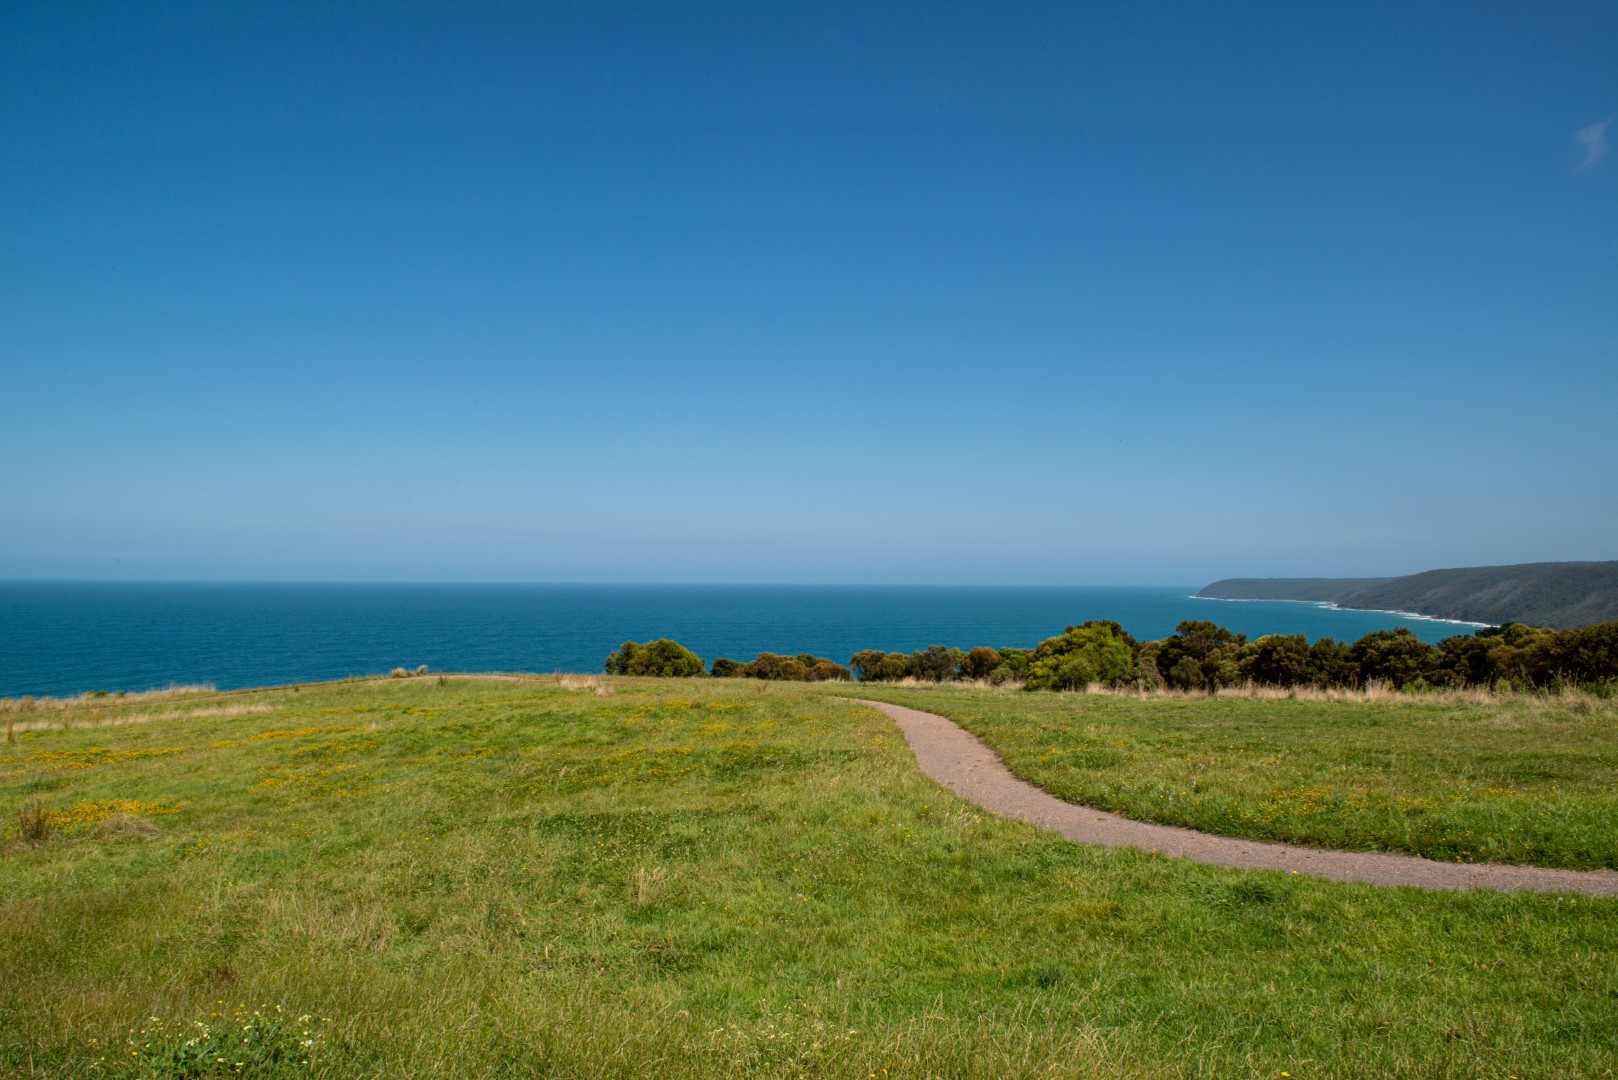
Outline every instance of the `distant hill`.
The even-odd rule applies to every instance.
[[[1618,561],[1520,564],[1505,566],[1432,570],[1402,577],[1378,579],[1224,579],[1205,587],[1198,596],[1227,599],[1273,599],[1330,602],[1346,608],[1411,612],[1434,617],[1498,624],[1512,621],[1564,630],[1618,619]]]
[[[1207,598],[1256,600],[1285,600],[1327,602],[1342,605],[1343,601],[1363,589],[1384,584],[1394,580],[1389,578],[1233,578],[1217,581],[1204,588],[1196,595]]]

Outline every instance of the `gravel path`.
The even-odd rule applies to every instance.
[[[886,703],[853,699],[884,712],[899,725],[924,772],[940,784],[992,812],[1052,830],[1073,841],[1112,847],[1134,847],[1220,866],[1288,871],[1326,879],[1448,890],[1481,888],[1618,896],[1618,872],[1608,870],[1585,871],[1482,863],[1442,863],[1415,856],[1378,852],[1349,852],[1217,836],[1184,828],[1137,821],[1060,800],[1013,775],[987,745],[943,716]]]

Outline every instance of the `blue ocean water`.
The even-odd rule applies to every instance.
[[[1028,646],[1086,619],[1115,619],[1141,640],[1167,636],[1185,618],[1209,619],[1253,636],[1277,632],[1351,640],[1371,631],[1404,625],[1431,642],[1474,627],[1376,612],[1338,611],[1304,603],[1196,600],[1190,588],[991,588],[743,586],[113,583],[12,583],[0,583],[0,696],[73,694],[91,690],[137,690],[177,684],[210,683],[222,689],[332,679],[424,664],[437,671],[599,672],[606,655],[626,639],[676,638],[710,662],[716,655],[748,660],[761,651],[811,653],[844,662],[863,647],[909,652],[932,644]]]

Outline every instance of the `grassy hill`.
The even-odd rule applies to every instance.
[[[1392,579],[1226,579],[1210,584],[1197,595],[1225,599],[1278,599],[1328,601],[1348,608],[1415,612],[1426,616],[1496,624],[1517,622],[1560,629],[1575,628],[1618,619],[1618,561],[1523,564],[1504,566],[1434,570]]]
[[[926,780],[891,723],[828,687],[727,680],[551,680],[386,680],[246,692],[90,700],[8,713],[20,730],[0,753],[0,1073],[35,1076],[1062,1076],[1610,1076],[1618,1043],[1618,900],[1481,892],[1453,894],[1330,883],[1086,847],[982,813]],[[1215,785],[1237,804],[1262,807],[1285,778],[1266,761],[1322,761],[1349,729],[1377,732],[1386,751],[1347,763],[1397,795],[1500,782],[1494,830],[1579,836],[1591,769],[1586,728],[1612,733],[1611,715],[1479,711],[1450,719],[1419,704],[1292,703],[1181,699],[1171,714],[1088,716],[1100,698],[1063,695],[1025,715],[1069,769],[1103,770],[1162,718],[1152,749],[1191,771],[1164,782]],[[1036,695],[955,692],[937,699],[955,712],[993,711],[1011,731]],[[1430,760],[1414,772],[1395,768],[1404,731]],[[1487,830],[1444,798],[1430,798],[1435,819]],[[1275,745],[1242,749],[1270,723],[1285,726]],[[1546,753],[1519,759],[1522,739],[1546,744]]]

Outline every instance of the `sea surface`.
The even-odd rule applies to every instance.
[[[1184,619],[1209,619],[1246,634],[1293,633],[1350,640],[1372,631],[1405,625],[1428,642],[1471,631],[1476,627],[1390,613],[1337,610],[1305,602],[1197,600],[1191,587],[1111,588],[335,584],[79,583],[0,582],[0,696],[66,696],[90,690],[138,690],[204,682],[225,689],[339,678],[425,664],[433,671],[599,672],[607,654],[627,639],[675,638],[709,661],[720,655],[746,661],[762,651],[821,655],[844,663],[860,648],[911,651],[933,644],[1029,646],[1087,619],[1114,619],[1141,640],[1165,637]]]

